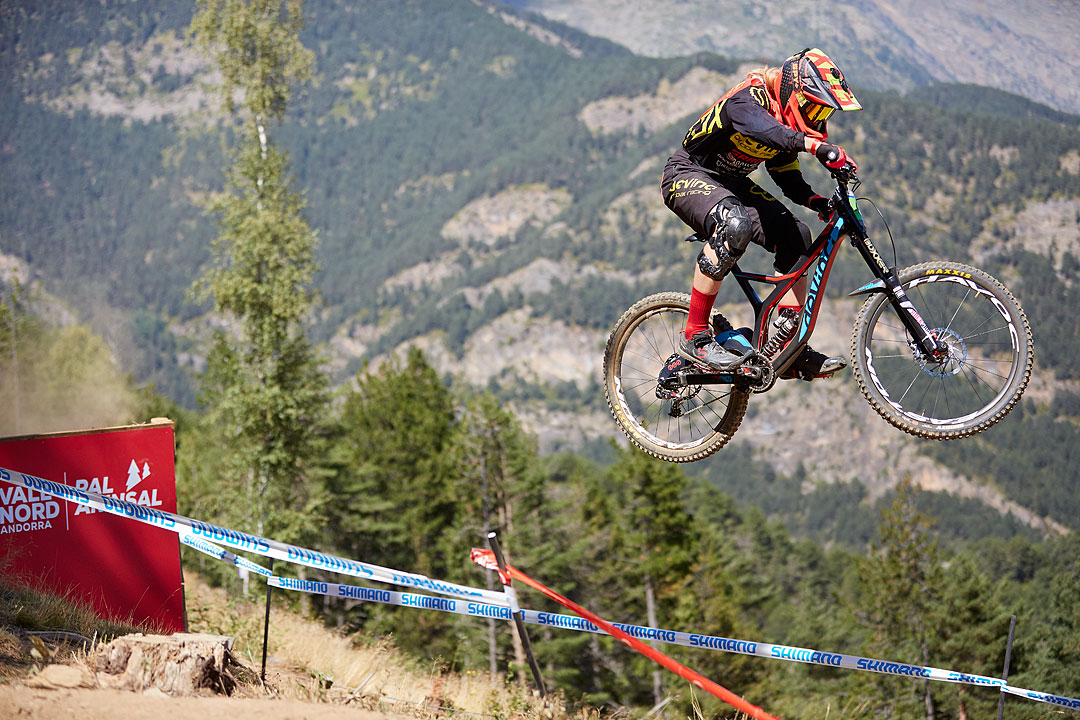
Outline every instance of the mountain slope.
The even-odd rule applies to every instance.
[[[345,381],[359,366],[416,343],[441,372],[471,387],[490,389],[518,410],[548,449],[566,447],[604,453],[604,439],[618,436],[599,389],[600,357],[607,331],[625,308],[647,292],[687,288],[694,248],[679,241],[686,229],[660,202],[656,177],[691,120],[745,73],[745,63],[709,54],[650,60],[551,22],[476,3],[350,3],[308,2],[305,42],[318,52],[318,81],[273,136],[290,152],[310,223],[321,235],[319,288],[325,301],[315,332],[326,343],[337,381]],[[765,493],[744,483],[762,468],[734,463],[743,451],[797,490],[773,508],[777,516],[797,521],[802,498],[821,498],[855,479],[868,490],[846,506],[876,499],[906,472],[1042,528],[1075,527],[1075,491],[1053,476],[1057,456],[1031,437],[1048,423],[1075,436],[1080,358],[1072,341],[1048,342],[1071,317],[1080,248],[1080,151],[1076,118],[1003,94],[955,85],[930,87],[907,98],[867,90],[859,94],[867,110],[838,120],[832,135],[860,159],[865,194],[879,204],[897,241],[900,266],[938,257],[975,262],[1005,279],[1029,311],[1040,355],[1028,410],[962,448],[991,460],[975,473],[960,451],[933,451],[872,416],[850,382],[785,385],[755,401],[732,450],[707,466],[731,492]],[[46,286],[96,320],[127,369],[188,404],[207,328],[218,321],[187,300],[187,289],[200,272],[214,228],[197,203],[221,188],[221,118],[203,84],[212,80],[208,65],[179,39],[186,17],[165,3],[122,5],[6,3],[0,61],[17,83],[5,89],[0,140],[0,173],[8,182],[0,204],[0,250],[29,265]],[[832,277],[832,296],[814,344],[822,350],[843,350],[856,308],[841,295],[866,279],[855,253],[842,253]],[[999,469],[1020,459],[1037,475],[1042,496],[1064,499],[1043,508],[1023,487],[1034,476],[1009,477]],[[820,192],[827,188],[823,171],[803,163]],[[854,437],[859,453],[836,453]]]
[[[904,90],[932,81],[967,83],[1005,90],[1071,113],[1080,113],[1080,65],[1073,60],[1080,49],[1080,14],[1072,0],[1032,1],[989,0],[931,3],[918,0],[840,0],[830,3],[796,0],[777,5],[741,0],[691,0],[675,3],[646,0],[629,7],[617,0],[514,0],[514,5],[621,44],[636,53],[660,57],[688,54],[702,50],[738,57],[755,57],[776,63],[805,46],[818,45],[835,57],[856,87]]]

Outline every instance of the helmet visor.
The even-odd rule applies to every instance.
[[[803,116],[810,126],[819,126],[826,122],[836,109],[826,105],[820,105],[816,103],[808,102],[803,106],[802,111]]]

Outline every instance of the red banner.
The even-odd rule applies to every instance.
[[[103,618],[145,624],[161,632],[185,631],[179,540],[174,533],[0,481],[0,572],[6,580],[69,593],[84,601]],[[0,439],[0,466],[70,486],[172,513],[176,512],[173,427],[170,421],[156,421],[150,425]]]

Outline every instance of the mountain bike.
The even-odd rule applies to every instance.
[[[751,395],[770,391],[778,379],[796,377],[790,369],[811,338],[832,266],[845,237],[858,251],[875,278],[848,296],[868,296],[856,319],[850,345],[853,374],[865,399],[880,416],[897,428],[918,437],[945,440],[969,437],[998,423],[1016,405],[1029,382],[1035,351],[1029,324],[1020,304],[1003,284],[981,269],[954,262],[927,262],[897,270],[886,263],[871,240],[854,194],[860,181],[851,165],[831,172],[836,185],[825,227],[789,274],[769,275],[743,271],[737,263],[731,271],[753,311],[754,327],[737,330],[719,312],[713,311],[711,327],[719,342],[741,342],[746,352],[724,373],[686,360],[675,352],[689,312],[689,295],[667,291],[643,298],[626,311],[612,329],[606,344],[603,370],[606,399],[614,418],[633,444],[650,455],[671,462],[697,462],[721,449],[740,427]],[[782,298],[804,275],[807,279],[807,299],[795,322],[779,329],[773,319]],[[763,299],[756,290],[762,285],[773,288]]]

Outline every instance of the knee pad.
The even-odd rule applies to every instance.
[[[724,244],[720,243],[718,248],[716,248],[717,262],[714,264],[705,252],[704,246],[697,257],[697,264],[700,270],[707,276],[717,281],[721,280],[728,274],[739,258],[742,253],[730,253]]]
[[[733,197],[725,197],[709,213],[715,224],[713,231],[709,239],[710,244],[719,255],[724,245],[738,258],[751,242],[753,230],[752,222],[743,205]]]

